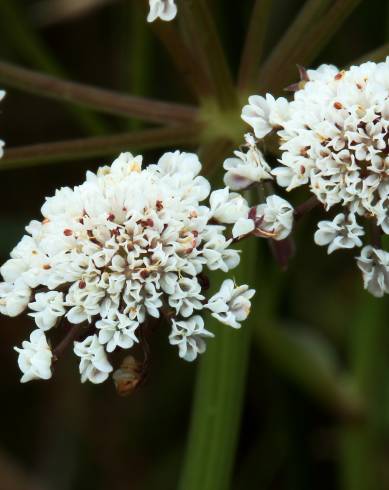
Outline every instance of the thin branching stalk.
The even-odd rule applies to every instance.
[[[5,156],[0,162],[0,170],[4,169],[56,163],[60,161],[66,161],[94,157],[113,155],[121,151],[132,150],[144,150],[152,148],[167,148],[187,144],[195,144],[198,140],[201,127],[196,124],[182,126],[147,129],[126,133],[97,137],[84,138],[59,142],[35,144],[6,150]]]
[[[83,332],[88,331],[84,324],[80,324],[78,325],[68,325],[68,329],[67,333],[64,338],[60,341],[58,345],[55,346],[52,351],[54,360],[56,361],[72,346],[74,341],[79,339]]]
[[[325,10],[331,2],[331,0],[308,0],[289,27],[286,32],[272,52],[272,53],[261,68],[259,80],[262,87],[268,88],[272,87],[272,83],[285,69],[286,65],[290,63],[292,52],[301,43],[308,30],[317,19]]]
[[[177,69],[182,76],[193,93],[199,98],[206,98],[210,96],[211,92],[211,87],[208,75],[203,71],[201,66],[183,41],[180,35],[172,22],[165,22],[155,21],[150,26],[156,36],[163,45]],[[148,0],[141,1],[135,0],[145,13],[148,8]]]
[[[145,121],[157,123],[184,123],[193,122],[196,118],[198,110],[194,107],[154,100],[142,97],[121,94],[116,92],[74,82],[64,80],[23,68],[4,62],[0,62],[0,80],[3,84],[45,97],[53,98],[63,101],[79,104],[104,112],[121,116],[137,118]]]
[[[386,43],[381,46],[365,54],[356,60],[350,63],[350,65],[357,65],[368,61],[377,62],[384,61],[385,59],[389,54],[389,43]]]
[[[312,28],[309,32],[305,42],[300,45],[294,54],[294,59],[300,60],[300,64],[308,66],[326,45],[361,1],[362,0],[337,0],[333,6],[328,11]]]
[[[207,69],[210,74],[215,93],[213,94],[218,101],[221,108],[226,109],[236,106],[237,100],[237,94],[234,85],[231,73],[213,18],[207,0],[184,0],[181,5],[182,13],[182,21],[190,42],[196,46],[196,51],[201,53],[201,58]]]
[[[122,55],[120,63],[121,81],[122,90],[128,91],[133,95],[147,97],[152,89],[154,76],[157,71],[154,46],[154,40],[147,23],[144,22],[144,15],[141,10],[132,2],[125,2],[122,7],[119,13],[121,17],[120,41]],[[143,121],[131,119],[127,123],[126,128],[134,130],[144,127]],[[130,24],[130,33],[127,25]]]
[[[307,67],[315,58],[331,39],[336,32],[351,13],[357,6],[361,0],[337,0],[334,4],[318,21],[313,23],[312,27],[307,31],[300,41],[289,54],[288,58],[284,60],[284,65],[281,71],[279,65],[277,71],[271,72],[268,66],[263,66],[263,77],[260,81],[260,85],[262,89],[271,86],[276,90],[284,89],[295,77],[296,70],[294,65],[299,64]]]
[[[250,22],[242,54],[238,79],[238,87],[243,92],[248,92],[252,89],[256,82],[257,73],[262,59],[264,44],[272,2],[271,0],[256,0],[250,18]]]
[[[308,213],[317,206],[321,204],[320,203],[316,197],[317,196],[312,196],[305,201],[297,206],[294,211],[295,219],[299,219],[303,216]]]

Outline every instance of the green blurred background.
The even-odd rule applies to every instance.
[[[272,260],[266,241],[254,241],[250,265],[258,293],[249,326],[252,340],[241,427],[231,489],[309,490],[376,490],[389,488],[389,326],[386,321],[387,299],[375,300],[362,293],[362,281],[351,252],[340,252],[330,256],[313,244],[313,229],[321,213],[316,211],[302,221],[295,236],[296,253],[287,272],[282,274]],[[122,490],[173,489],[177,486],[186,446],[197,364],[181,362],[164,335],[157,335],[152,342],[153,361],[148,383],[128,399],[118,397],[111,381],[99,386],[80,385],[76,358],[71,353],[58,364],[52,381],[21,385],[13,347],[27,337],[33,324],[26,316],[13,319],[1,317],[1,355],[0,490]],[[82,2],[78,0],[0,0],[0,59],[97,86],[184,103],[195,103],[147,24],[136,0],[114,0]],[[83,117],[69,110],[70,106],[5,87],[8,95],[1,105],[0,134],[9,147],[141,128],[141,123],[109,116]],[[111,157],[42,166],[0,170],[0,255],[3,262],[30,219],[37,218],[45,196],[53,194],[56,188],[81,182],[86,170],[111,162]],[[389,41],[389,8],[386,0],[363,0],[312,64],[333,63],[342,67]],[[236,72],[253,1],[229,2],[211,0],[212,7],[231,65]],[[264,57],[270,52],[304,2],[299,0],[275,0],[272,4]],[[145,152],[146,162],[157,159],[159,151]],[[75,7],[70,15],[63,13],[62,6]]]

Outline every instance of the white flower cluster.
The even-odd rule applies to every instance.
[[[242,119],[251,126],[258,141],[273,133],[279,137],[279,166],[271,170],[262,162],[261,167],[268,175],[261,178],[274,177],[278,185],[289,191],[305,184],[327,211],[334,208],[338,210],[332,221],[321,221],[314,241],[320,245],[328,245],[328,254],[337,249],[349,249],[363,246],[361,238],[366,232],[359,221],[370,220],[376,235],[389,233],[389,57],[385,62],[379,63],[370,62],[341,71],[334,66],[324,65],[315,70],[302,71],[303,80],[293,86],[295,92],[291,101],[283,97],[275,98],[269,94],[264,97],[257,95],[249,97],[249,103],[242,109]],[[365,287],[377,297],[389,291],[388,275],[389,271],[386,253],[379,249],[379,240],[375,249],[366,244],[357,262],[363,273]],[[234,167],[229,164],[228,169],[231,180]],[[239,174],[245,179],[247,174]]]
[[[158,18],[164,21],[170,21],[174,19],[177,13],[177,7],[174,0],[149,0],[149,13],[147,17],[147,22],[154,22]]]
[[[51,375],[51,363],[57,352],[51,352],[45,333],[58,326],[65,317],[72,330],[79,324],[86,324],[74,346],[74,352],[80,359],[81,380],[102,383],[113,369],[107,356],[118,348],[128,349],[142,342],[142,329],[148,329],[147,319],[163,317],[171,320],[170,344],[178,346],[180,357],[190,361],[205,350],[205,339],[214,335],[205,329],[199,313],[206,307],[222,322],[235,328],[248,316],[253,291],[246,286],[237,287],[228,279],[217,294],[207,302],[204,293],[206,280],[205,269],[228,271],[239,264],[239,252],[229,247],[234,240],[228,237],[227,223],[232,225],[250,211],[244,197],[229,192],[228,188],[210,192],[210,183],[199,175],[201,165],[196,154],[176,152],[163,154],[158,163],[142,170],[142,157],[124,153],[109,166],[100,168],[96,174],[88,172],[85,183],[73,189],[66,187],[58,190],[54,196],[47,199],[42,208],[43,221],[31,221],[26,228],[27,233],[11,253],[11,257],[0,269],[4,282],[0,283],[0,313],[14,317],[28,308],[37,328],[19,351],[19,365],[23,372],[22,382],[37,378],[48,379]],[[200,203],[209,196],[209,206]]]

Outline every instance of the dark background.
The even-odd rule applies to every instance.
[[[319,217],[318,211],[302,223],[296,235],[297,253],[277,290],[266,293],[275,295],[273,321],[306,332],[306,342],[324,363],[333,362],[343,375],[358,378],[360,372],[352,353],[355,322],[363,335],[370,331],[379,332],[372,352],[366,339],[366,356],[376,360],[367,370],[368,402],[374,405],[368,429],[339,414],[286,371],[274,365],[261,342],[254,335],[233,489],[253,488],[289,490],[332,489],[359,490],[359,469],[355,461],[364,461],[368,472],[373,465],[383,488],[389,488],[389,394],[387,300],[374,301],[362,294],[362,281],[351,253],[341,252],[328,257],[325,250],[313,244],[313,227]],[[57,366],[53,380],[21,385],[13,347],[28,337],[33,322],[27,317],[22,316],[16,319],[1,317],[0,490],[23,490],[29,488],[45,490],[119,490],[174,489],[180,472],[188,428],[196,365],[181,362],[164,335],[157,335],[152,342],[153,362],[148,384],[129,398],[118,397],[111,381],[98,386],[80,384],[76,358],[70,352]],[[194,102],[162,48],[154,37],[134,1],[112,1],[69,18],[56,18],[56,1],[51,0],[51,14],[42,15],[40,1],[0,0],[0,59],[46,72],[62,70],[66,78],[121,91],[190,103]],[[37,218],[45,196],[53,194],[56,188],[82,182],[85,171],[110,162],[111,157],[42,166],[0,170],[0,255],[3,262],[30,219]],[[0,134],[7,147],[79,137],[91,134],[66,105],[7,88],[7,95],[1,105]],[[344,66],[389,40],[389,9],[385,0],[365,0],[357,7],[313,65],[325,62]],[[225,2],[214,0],[213,8],[231,64],[236,70],[248,22],[252,1]],[[303,1],[274,1],[266,45],[267,54],[285,30]],[[141,127],[139,122],[98,115],[109,133]],[[47,65],[30,52],[34,45],[39,45]],[[258,270],[258,275],[272,274],[268,263]],[[146,152],[145,157],[148,162],[158,157],[158,152]],[[263,313],[254,309],[252,315],[260,322]],[[360,459],[352,459],[358,451],[366,455]],[[367,429],[369,434],[365,440],[359,431]],[[270,257],[265,243],[258,246]]]

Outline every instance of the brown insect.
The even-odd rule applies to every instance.
[[[131,395],[143,380],[145,376],[145,373],[143,368],[143,364],[137,361],[133,356],[129,355],[124,358],[121,365],[119,369],[114,372],[112,377],[118,394],[121,396],[127,396]]]

